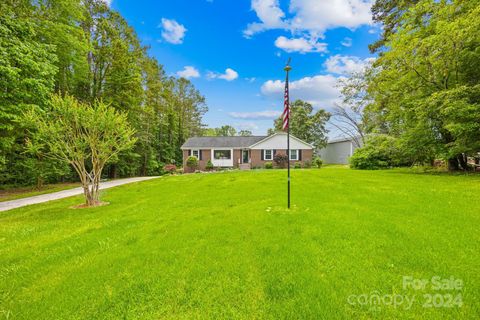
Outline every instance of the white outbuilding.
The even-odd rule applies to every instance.
[[[361,144],[361,139],[357,139],[359,143],[352,138],[341,138],[335,139],[329,141],[326,147],[319,151],[319,155],[323,161],[327,164],[349,164],[349,159],[353,154],[354,151],[359,147],[358,144],[362,145]]]

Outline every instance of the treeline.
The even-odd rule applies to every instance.
[[[119,155],[116,163],[108,166],[105,174],[111,177],[158,174],[164,163],[181,162],[180,147],[188,137],[202,133],[202,116],[207,110],[204,98],[194,86],[186,79],[167,76],[161,64],[154,58],[149,56],[146,47],[142,46],[136,33],[118,13],[112,10],[102,0],[3,0],[0,4],[0,184],[7,185],[37,184],[75,178],[72,170],[69,166],[44,158],[41,152],[27,151],[28,132],[36,128],[28,128],[22,118],[27,109],[36,108],[38,112],[44,112],[49,104],[52,94],[71,95],[81,102],[92,103],[100,100],[127,114],[130,125],[135,129],[137,142],[133,150]]]
[[[377,0],[372,9],[374,21],[384,24],[382,38],[370,46],[371,50],[379,54],[371,69],[363,75],[363,80],[345,88],[348,93],[347,102],[355,107],[353,111],[362,111],[361,123],[356,124],[357,134],[367,134],[366,145],[356,151],[351,160],[353,165],[360,168],[374,168],[418,164],[431,164],[440,159],[444,160],[451,170],[466,170],[470,168],[468,161],[479,160],[480,140],[480,1],[466,0],[440,1],[433,0],[411,1],[395,0],[391,1]]]

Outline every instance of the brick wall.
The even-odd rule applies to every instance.
[[[206,170],[206,166],[207,162],[211,159],[211,150],[209,149],[202,149],[204,150],[200,150],[201,154],[201,160],[199,160],[198,170]],[[193,172],[195,171],[187,167],[186,163],[187,159],[189,156],[189,150],[183,150],[183,164],[184,172],[189,173]]]
[[[252,168],[259,167],[263,168],[266,162],[271,162],[274,164],[273,160],[261,160],[261,154],[262,150],[251,150],[251,156],[252,162],[251,164]],[[294,166],[296,162],[297,163],[301,163],[303,165],[304,161],[308,161],[312,162],[313,152],[313,150],[309,149],[304,149],[301,151],[302,155],[302,160],[298,161],[290,161],[291,166]],[[287,154],[287,150],[285,149],[277,149],[275,154]]]

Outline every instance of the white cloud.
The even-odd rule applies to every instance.
[[[348,37],[346,37],[342,40],[344,41],[341,41],[341,45],[347,47],[351,47],[352,45],[352,39]]]
[[[207,76],[209,79],[213,79],[217,78],[219,79],[223,79],[227,81],[232,81],[238,78],[238,73],[234,70],[230,68],[227,68],[224,74],[221,74],[213,72],[209,72]]]
[[[298,52],[302,53],[315,52],[327,52],[327,43],[317,42],[316,38],[309,40],[305,38],[293,38],[289,39],[283,36],[279,36],[275,42],[275,46],[287,52]]]
[[[291,100],[301,99],[308,102],[317,107],[328,108],[333,107],[334,103],[339,101],[340,92],[336,82],[340,79],[332,75],[317,75],[312,77],[306,77],[299,80],[290,82],[289,84]],[[285,82],[278,80],[268,80],[261,86],[261,91],[264,96],[282,98],[284,90]]]
[[[253,119],[257,120],[264,119],[274,119],[278,118],[281,114],[281,112],[280,111],[270,110],[264,110],[266,111],[252,112],[230,112],[229,115],[234,118],[241,119]]]
[[[184,26],[178,23],[177,21],[164,18],[162,18],[161,23],[161,28],[163,29],[161,34],[164,40],[170,43],[175,44],[179,44],[183,43],[183,39],[187,30]]]
[[[361,25],[371,23],[371,13],[370,9],[372,5],[373,0],[332,0],[328,1],[308,0],[291,0],[290,5],[290,12],[295,14],[291,22],[291,27],[297,30],[306,30],[314,34],[322,34],[328,29],[332,29],[338,27],[344,27],[354,29]]]
[[[290,16],[287,18],[285,12],[280,8],[278,0],[252,0],[252,9],[255,11],[260,22],[250,23],[244,31],[245,37],[250,37],[259,32],[274,29],[281,29],[289,31],[293,34],[306,33],[311,36],[317,38],[321,37],[326,30],[341,27],[353,29],[365,24],[371,24],[371,14],[370,10],[373,0],[332,0],[328,1],[310,0],[290,0],[289,11]]]
[[[326,70],[331,73],[347,75],[356,72],[361,72],[364,68],[372,63],[376,58],[368,58],[362,59],[355,56],[351,56],[335,55],[328,58],[325,63]]]
[[[282,20],[285,16],[285,13],[280,9],[278,0],[251,0],[251,6],[252,10],[256,12],[258,19],[259,17],[260,22],[250,23],[244,31],[244,37],[250,37],[256,33],[260,32],[264,30],[279,28],[283,28],[288,25]]]
[[[196,78],[200,77],[200,73],[199,72],[195,67],[191,66],[185,66],[183,70],[177,72],[177,74],[180,78],[181,77],[188,79],[192,78]]]

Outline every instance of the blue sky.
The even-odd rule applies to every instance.
[[[378,37],[379,28],[371,24],[369,8],[371,0],[138,0],[112,0],[110,6],[120,12],[135,29],[143,44],[150,47],[150,55],[155,56],[169,75],[184,76],[190,79],[206,98],[209,109],[203,121],[212,128],[227,124],[239,129],[249,129],[255,134],[265,134],[282,110],[284,72],[283,68],[288,57],[292,57],[291,88],[291,99],[301,98],[313,103],[316,108],[330,109],[338,98],[337,80],[362,67],[372,59],[366,46]],[[329,136],[335,137],[336,133],[332,131]]]

